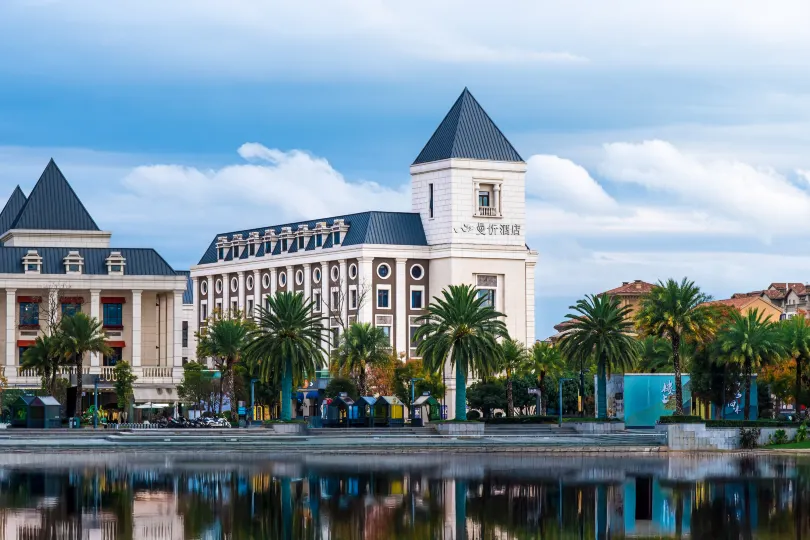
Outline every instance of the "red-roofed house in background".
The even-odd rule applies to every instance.
[[[755,296],[760,297],[774,305],[789,316],[798,312],[799,310],[810,311],[810,286],[799,282],[775,282],[770,284],[767,289],[745,293],[736,293],[732,295],[732,299]]]
[[[737,296],[729,299],[714,300],[705,304],[708,305],[725,305],[733,308],[744,314],[746,314],[755,309],[770,317],[770,321],[778,321],[781,317],[783,313],[782,309],[776,306],[766,299],[759,296],[740,296],[734,295]]]

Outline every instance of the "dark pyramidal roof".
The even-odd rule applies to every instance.
[[[27,200],[20,187],[17,185],[2,211],[0,214],[0,235],[9,230],[16,219]]]
[[[99,231],[100,230],[52,158],[46,167],[37,183],[17,215],[13,223],[4,232],[10,229],[33,229]]]
[[[523,162],[522,158],[468,90],[465,88],[416,159],[413,165],[454,158],[512,162]]]

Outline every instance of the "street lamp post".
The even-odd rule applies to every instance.
[[[569,378],[560,378],[559,381],[559,427],[562,428],[563,412],[563,397],[562,393],[563,387],[563,382],[568,381],[573,379]]]

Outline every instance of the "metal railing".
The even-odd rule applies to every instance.
[[[497,217],[497,210],[495,207],[485,206],[478,206],[478,215],[481,216],[493,217]]]

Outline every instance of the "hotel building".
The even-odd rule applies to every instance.
[[[371,211],[240,230],[216,234],[197,265],[191,268],[194,308],[191,334],[214,312],[250,312],[268,296],[280,290],[301,292],[316,304],[332,347],[347,324],[357,321],[374,324],[384,330],[401,358],[416,357],[415,324],[433,297],[452,284],[473,284],[493,307],[504,313],[510,336],[527,344],[534,343],[534,272],[538,254],[526,246],[525,183],[526,163],[466,88],[411,165],[412,197],[411,212]],[[448,365],[446,374],[448,415],[454,415],[455,379]]]
[[[0,350],[4,351],[3,372],[11,387],[38,388],[41,380],[34,372],[19,369],[22,355],[37,337],[49,332],[65,313],[82,311],[101,321],[113,354],[104,357],[89,353],[84,361],[84,375],[101,375],[106,389],[110,388],[113,366],[121,359],[128,361],[138,379],[135,384],[135,402],[177,402],[176,385],[181,380],[183,359],[193,355],[193,346],[189,348],[189,325],[183,314],[193,314],[189,272],[175,271],[154,249],[111,247],[111,232],[101,231],[52,159],[27,198],[18,185],[0,214],[0,290],[0,313],[4,314],[0,331]]]

